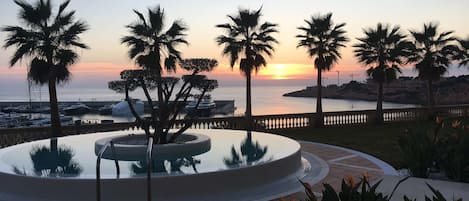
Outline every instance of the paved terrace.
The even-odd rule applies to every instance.
[[[329,171],[326,177],[316,184],[312,185],[313,190],[316,192],[321,192],[323,188],[323,183],[327,183],[331,185],[336,189],[340,189],[342,179],[351,176],[357,181],[366,173],[372,181],[376,181],[385,174],[397,174],[393,168],[373,157],[356,151],[334,146],[323,144],[307,142],[300,142],[302,147],[302,151],[312,153],[325,161],[329,167]],[[298,192],[286,197],[275,200],[277,201],[281,201],[303,200],[305,196],[304,192]]]
[[[324,160],[329,167],[329,171],[326,177],[312,186],[314,192],[319,193],[323,191],[323,183],[331,184],[334,189],[339,190],[341,185],[342,179],[348,177],[353,177],[357,183],[361,179],[366,172],[372,182],[376,182],[382,179],[384,180],[377,189],[387,195],[391,194],[392,190],[399,180],[404,178],[401,176],[397,176],[396,170],[382,161],[369,155],[356,151],[334,146],[323,144],[308,142],[300,142],[303,151],[314,154]],[[430,185],[441,192],[448,200],[458,199],[469,200],[469,184],[438,180],[415,178],[412,177],[402,183],[394,194],[391,201],[401,201],[406,194],[410,199],[425,200],[425,195],[431,197],[433,194],[426,184]],[[297,193],[281,198],[273,201],[299,201],[305,199],[305,192],[297,192]]]

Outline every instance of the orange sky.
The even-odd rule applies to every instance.
[[[165,9],[168,23],[181,18],[189,27],[187,38],[191,45],[179,47],[185,58],[203,57],[217,59],[220,64],[210,76],[219,79],[228,79],[237,80],[242,79],[237,64],[233,70],[227,65],[229,59],[221,56],[222,47],[217,46],[214,39],[223,32],[213,26],[228,21],[227,14],[234,14],[239,7],[255,9],[262,7],[263,11],[262,21],[274,22],[279,24],[279,33],[274,35],[280,42],[272,58],[268,60],[268,67],[261,70],[255,79],[315,79],[316,71],[312,65],[312,59],[307,56],[305,48],[296,49],[297,41],[295,35],[300,34],[296,27],[304,25],[304,20],[315,14],[332,12],[334,21],[338,23],[347,22],[345,28],[348,36],[351,40],[342,51],[342,59],[331,71],[324,74],[326,84],[336,83],[338,70],[342,81],[350,81],[352,78],[362,80],[366,78],[365,73],[366,68],[356,62],[351,46],[357,42],[356,38],[362,36],[362,28],[373,26],[380,22],[400,25],[405,33],[411,29],[420,29],[423,23],[432,21],[440,23],[442,30],[454,30],[457,37],[465,37],[469,35],[469,29],[467,25],[469,1],[451,0],[444,1],[438,0],[405,0],[385,1],[361,0],[359,4],[355,1],[343,0],[324,1],[316,0],[269,1],[259,0],[220,1],[214,0],[197,1],[189,0],[163,0],[156,2],[149,0],[130,1],[92,0],[71,1],[70,8],[75,10],[78,18],[87,21],[91,29],[83,35],[82,40],[92,48],[88,50],[80,50],[80,62],[70,68],[77,82],[86,82],[88,78],[105,80],[118,79],[120,71],[125,68],[134,68],[133,62],[126,56],[127,47],[118,43],[121,37],[128,34],[125,26],[137,18],[131,9],[143,10],[158,3]],[[15,79],[25,79],[26,69],[20,65],[8,69],[8,61],[14,51],[10,49],[0,49],[0,80]],[[9,0],[2,3],[1,11],[0,26],[19,24],[17,17],[18,7]],[[6,35],[0,32],[0,41],[4,40]],[[108,8],[110,1],[114,8]],[[413,72],[410,68],[404,72]]]

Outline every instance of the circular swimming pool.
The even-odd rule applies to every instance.
[[[314,165],[321,160],[311,156],[307,161],[301,157],[300,145],[295,141],[285,137],[265,133],[227,130],[188,130],[187,133],[202,134],[208,136],[211,141],[210,149],[203,154],[164,158],[157,155],[152,159],[152,196],[154,200],[266,200],[287,192],[291,192],[293,188],[297,189],[297,179],[309,176],[319,175],[322,170],[320,166]],[[51,150],[51,140],[43,140],[21,144],[5,148],[0,150],[0,200],[96,200],[96,159],[95,142],[108,137],[142,133],[138,131],[120,131],[63,137],[57,139],[58,145],[56,150]],[[146,184],[145,178],[147,171],[145,157],[139,157],[134,160],[118,160],[119,173],[118,175],[115,160],[101,159],[102,196],[103,200],[146,200]],[[113,153],[118,156],[120,152]]]

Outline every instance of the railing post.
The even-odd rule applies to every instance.
[[[316,121],[315,122],[316,117],[316,113],[310,113],[308,116],[308,126],[311,127],[315,127],[315,125],[314,125]]]
[[[373,124],[376,118],[375,119],[376,112],[367,112],[367,117],[366,124]],[[383,115],[384,117],[384,113],[383,111]]]

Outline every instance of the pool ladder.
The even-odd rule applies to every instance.
[[[100,167],[102,157],[108,146],[111,146],[111,150],[114,157],[114,162],[115,162],[117,178],[119,178],[120,174],[120,170],[117,158],[115,157],[116,155],[114,144],[115,143],[111,140],[102,147],[99,153],[97,158],[96,169],[96,199],[97,201],[101,201],[101,177],[100,173],[101,165]],[[153,147],[153,137],[149,136],[148,141],[146,155],[147,165],[146,163],[147,169],[147,201],[151,201],[152,200],[151,191],[151,177],[152,163],[151,163]]]

